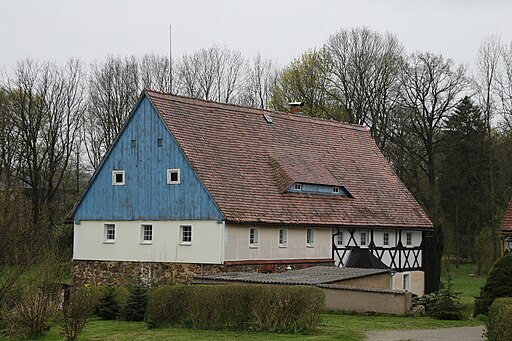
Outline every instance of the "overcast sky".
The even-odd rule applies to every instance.
[[[321,46],[329,36],[341,28],[365,26],[382,33],[387,31],[397,34],[409,52],[428,50],[469,65],[473,64],[482,38],[491,34],[499,34],[503,42],[512,43],[512,0],[354,0],[350,1],[304,0],[192,0],[176,1],[166,0],[2,0],[0,16],[0,65],[9,69],[20,59],[29,58],[62,62],[71,57],[78,57],[87,63],[105,58],[106,54],[139,56],[148,53],[169,54],[169,25],[172,24],[172,47],[174,56],[192,52],[200,48],[217,45],[239,50],[248,58],[259,52],[265,57],[284,65],[308,49]]]

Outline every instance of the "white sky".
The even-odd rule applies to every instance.
[[[104,58],[107,54],[139,56],[151,52],[168,55],[169,47],[169,24],[173,26],[173,56],[178,56],[185,52],[189,53],[203,47],[218,45],[239,50],[248,58],[259,52],[265,57],[284,65],[308,49],[322,46],[329,36],[341,28],[367,26],[382,33],[387,31],[397,34],[408,51],[427,50],[469,65],[473,64],[482,38],[491,34],[499,34],[503,42],[512,43],[512,1],[508,0],[331,0],[187,0],[181,1],[158,0],[0,0],[0,67],[12,68],[18,59],[29,58],[62,62],[71,57],[78,57],[87,63]]]

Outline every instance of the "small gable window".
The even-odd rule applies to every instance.
[[[180,169],[167,169],[167,184],[180,184]]]
[[[113,170],[112,173],[112,185],[117,186],[125,185],[125,171],[123,170]]]
[[[158,137],[157,140],[157,147],[162,147],[163,145],[163,141],[162,137]]]
[[[314,229],[312,228],[307,228],[306,233],[306,243],[307,247],[314,247]]]
[[[141,227],[141,238],[140,243],[143,244],[151,244],[153,239],[153,226],[150,224],[142,224]]]
[[[343,232],[340,231],[336,236],[336,245],[340,246],[343,245]]]
[[[385,246],[389,246],[389,234],[388,232],[384,232],[383,235],[383,245]]]
[[[411,244],[412,246],[412,233],[408,232],[406,235],[406,245],[410,246]]]
[[[254,227],[251,227],[249,230],[249,246],[252,248],[257,248],[258,246],[258,228]]]
[[[103,242],[106,243],[114,243],[115,241],[116,233],[115,228],[115,224],[104,224],[104,231]]]
[[[360,246],[366,246],[367,244],[367,233],[365,232],[361,232],[360,235]]]
[[[287,247],[287,229],[285,228],[279,228],[278,233],[278,241],[279,247]]]
[[[296,183],[295,185],[294,183],[294,190],[297,191],[301,191],[302,189],[302,185],[300,183]]]
[[[191,245],[192,243],[192,226],[190,225],[181,225],[180,228],[180,238],[179,240],[181,245]]]

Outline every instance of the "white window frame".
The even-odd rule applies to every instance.
[[[411,277],[410,273],[403,273],[402,276],[402,289],[408,291],[412,290],[411,289]]]
[[[182,245],[191,245],[192,243],[192,225],[180,225],[179,230],[179,244]],[[187,229],[190,228],[189,236],[186,236],[185,233],[185,229]]]
[[[176,184],[180,184],[181,180],[180,169],[176,168],[172,168],[174,169],[167,169],[167,184],[173,185]],[[171,178],[173,173],[176,173],[177,175],[177,181],[173,181]]]
[[[406,232],[406,244],[407,246],[411,246],[413,245],[413,241],[412,232]]]
[[[345,245],[343,243],[343,231],[341,231],[336,235],[336,239],[335,242],[337,246],[341,246]]]
[[[111,244],[115,243],[116,237],[116,224],[112,223],[106,223],[104,224],[103,233],[103,243],[107,244]],[[113,234],[114,238],[109,238],[109,231],[113,231]],[[113,227],[113,229],[112,230],[109,228]]]
[[[280,248],[286,248],[288,245],[288,229],[286,228],[279,228],[278,231],[278,244]]]
[[[154,235],[154,231],[153,224],[146,223],[142,223],[141,225],[140,223],[140,244],[152,244],[153,239]],[[150,235],[151,239],[145,239],[146,235],[146,227],[150,227],[150,232],[149,237]]]
[[[259,236],[259,232],[257,227],[250,227],[249,230],[249,247],[252,248],[258,248]]]
[[[112,173],[112,185],[115,186],[121,186],[125,185],[126,181],[125,172],[125,170],[113,170]],[[122,181],[118,182],[117,179],[117,175],[122,175]]]
[[[300,183],[295,183],[294,186],[294,191],[301,191],[302,189],[302,184]]]
[[[340,188],[337,186],[333,186],[332,189],[332,193],[337,194],[341,193],[340,192]]]
[[[360,231],[360,241],[359,239],[360,245],[358,246],[368,246],[368,237],[369,239],[368,232],[366,231]],[[364,245],[363,242],[363,233],[365,237],[364,240]]]
[[[387,231],[383,231],[383,246],[390,246],[390,233]],[[386,241],[387,238],[387,243]]]
[[[310,248],[314,247],[315,236],[315,232],[314,228],[307,228],[306,231],[306,246]]]

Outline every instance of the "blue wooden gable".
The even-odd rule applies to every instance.
[[[216,220],[223,219],[222,213],[194,171],[177,143],[158,114],[148,98],[144,96],[140,101],[92,179],[84,195],[72,213],[75,222],[82,220]],[[180,184],[167,185],[167,169],[180,169]],[[125,184],[117,187],[112,184],[112,170],[125,170]]]

